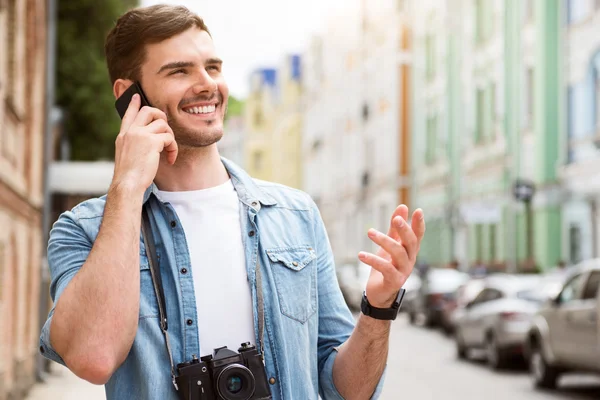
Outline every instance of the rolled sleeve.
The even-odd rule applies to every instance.
[[[64,366],[66,366],[65,362],[59,354],[54,350],[50,344],[50,327],[54,310],[53,308],[49,315],[47,320],[42,328],[39,344],[40,344],[40,352],[43,356]]]
[[[54,304],[40,333],[39,348],[40,353],[45,357],[60,364],[65,365],[64,361],[52,346],[50,342],[50,330],[56,305],[62,293],[85,262],[92,247],[92,243],[79,223],[74,213],[69,211],[61,215],[54,225],[50,233],[48,248],[48,263],[51,278],[50,289],[50,295]]]

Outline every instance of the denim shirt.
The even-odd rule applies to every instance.
[[[354,318],[344,302],[336,277],[333,257],[326,231],[317,207],[307,194],[284,186],[252,179],[239,167],[223,158],[223,162],[232,180],[240,201],[240,214],[248,280],[251,290],[254,313],[255,338],[247,338],[253,345],[258,337],[257,290],[263,290],[265,316],[263,353],[266,373],[273,399],[299,400],[312,399],[343,399],[333,384],[333,366],[338,347],[348,339],[354,327]],[[153,184],[144,195],[144,203],[148,202],[152,229],[156,244],[169,321],[168,332],[175,365],[189,360],[200,352],[196,303],[188,246],[182,226],[173,207],[168,203],[163,203],[155,196],[156,188]],[[107,399],[157,399],[176,400],[177,396],[171,380],[169,359],[159,321],[158,303],[154,291],[144,244],[140,233],[140,302],[138,328],[133,344],[125,361],[115,372],[105,386]],[[48,258],[51,275],[51,295],[55,304],[68,284],[85,262],[100,228],[105,202],[105,196],[83,202],[70,211],[63,213],[53,227],[48,244]],[[41,331],[40,351],[46,357],[64,365],[64,361],[50,345],[50,328],[54,307]],[[255,271],[258,264],[261,268],[262,288],[257,288]],[[383,382],[382,377],[372,398],[378,398]]]

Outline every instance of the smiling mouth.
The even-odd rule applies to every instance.
[[[214,104],[213,105],[203,106],[187,107],[182,109],[185,113],[197,115],[206,115],[214,113],[218,105]]]

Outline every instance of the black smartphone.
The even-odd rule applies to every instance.
[[[132,98],[135,93],[139,94],[141,99],[141,104],[140,108],[144,106],[150,106],[150,105],[141,87],[138,82],[134,82],[115,102],[115,107],[121,118],[122,119],[124,117],[125,113],[128,108]]]

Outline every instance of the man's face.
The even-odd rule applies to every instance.
[[[208,33],[197,28],[192,28],[160,43],[148,45],[146,49],[146,61],[142,67],[141,85],[150,103],[165,112],[179,146],[196,147],[205,147],[217,142],[223,137],[223,122],[226,111],[228,98],[228,88],[222,73],[222,61],[217,57],[212,39]]]

